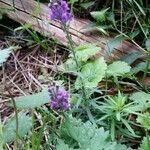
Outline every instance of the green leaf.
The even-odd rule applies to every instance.
[[[75,72],[73,73],[77,72],[77,66],[75,60],[73,58],[69,58],[67,61],[59,66],[58,67],[59,70],[65,72],[73,72],[71,73]]]
[[[76,56],[78,60],[78,61],[82,61],[85,62],[90,58],[98,53],[101,49],[100,48],[95,46],[96,45],[90,44],[84,44],[86,45],[81,45],[75,48]]]
[[[103,34],[108,36],[109,35],[105,29],[104,26],[96,26],[95,28]]]
[[[150,108],[150,94],[143,92],[137,92],[133,94],[130,96],[130,99],[134,101],[134,103],[138,105],[139,106],[139,110],[141,111],[145,111],[146,109]]]
[[[129,149],[126,148],[128,147],[124,146],[126,145],[116,144],[114,148],[114,150],[131,150],[133,150],[129,148]],[[108,148],[106,149],[104,150],[113,150]]]
[[[3,17],[3,15],[0,10],[0,21]]]
[[[130,39],[134,39],[135,37],[139,35],[140,31],[139,29],[137,30],[136,30],[130,33],[129,33],[128,37],[129,35]]]
[[[134,135],[135,135],[135,132],[134,131],[129,124],[128,121],[122,118],[121,120],[128,130]]]
[[[14,47],[10,47],[2,50],[0,48],[0,65],[1,67],[2,63],[4,63],[10,55]]]
[[[137,5],[137,6],[142,14],[145,16],[146,16],[145,12],[142,7],[143,6],[139,6],[141,5],[135,0],[132,1]],[[134,5],[134,4],[133,3],[133,5]]]
[[[58,144],[56,146],[56,150],[74,150],[71,148],[69,148],[69,145],[65,144],[63,140],[59,139],[58,142]]]
[[[106,20],[106,12],[107,12],[109,8],[99,11],[94,11],[90,13],[93,18],[98,22],[102,22]]]
[[[98,84],[102,79],[105,75],[105,71],[107,67],[107,66],[103,57],[101,57],[84,65],[81,71],[81,77],[79,75],[75,83],[75,88],[77,89],[81,88],[81,78],[82,78],[83,83],[86,88],[92,88],[97,87]]]
[[[144,137],[142,143],[141,142],[139,150],[149,150],[150,146],[148,142],[147,137]],[[149,139],[150,141],[150,137],[148,137]]]
[[[96,128],[92,123],[88,121],[85,123],[84,123],[80,120],[76,120],[78,119],[71,117],[73,116],[65,116],[65,119],[61,127],[61,137],[63,138],[65,137],[66,142],[70,142],[68,141],[73,140],[77,142],[79,149],[80,150],[116,150],[116,148],[121,149],[119,150],[124,150],[125,148],[126,147],[122,145],[118,145],[116,142],[111,142],[109,139],[110,136],[108,131],[104,131],[104,129],[102,128]],[[67,137],[69,138],[66,138]]]
[[[121,76],[125,74],[130,72],[131,67],[126,63],[121,61],[117,61],[115,62],[114,62],[108,66],[108,67],[106,71],[107,75],[110,76]]]
[[[95,4],[95,1],[93,1],[89,2],[81,3],[80,6],[86,9],[87,9]]]
[[[19,121],[18,128],[18,133],[20,138],[23,138],[30,130],[32,126],[32,121],[31,117],[27,116],[25,113],[21,112],[18,115],[18,123]],[[4,143],[14,141],[16,138],[16,120],[14,116],[11,118],[10,119],[4,127]]]
[[[141,124],[145,129],[150,130],[150,113],[148,112],[145,113],[140,115],[138,115],[137,122]]]
[[[69,3],[73,5],[74,3],[80,1],[78,0],[69,0]]]
[[[143,53],[140,51],[139,51],[129,54],[126,55],[121,58],[121,61],[123,61],[129,64],[130,65],[139,58],[143,56]]]
[[[147,39],[145,44],[148,51],[150,51],[150,38],[148,39]]]
[[[107,137],[108,139],[109,133],[107,132],[105,132],[103,128],[96,129],[90,122],[82,123],[81,120],[76,120],[76,119],[71,117],[67,117],[65,120],[65,121],[62,126],[62,130],[63,134],[65,134],[72,138],[76,141],[77,141],[80,148],[84,150],[86,149],[93,150],[91,149],[96,150],[104,148],[107,142],[106,141]]]
[[[115,47],[116,48],[120,43],[121,45],[121,41],[122,43],[126,38],[126,37],[122,35],[120,35],[116,36],[114,39],[110,40],[107,44],[106,42],[105,50],[106,54],[110,55],[113,51]]]
[[[22,109],[27,109],[32,108],[39,107],[45,104],[50,102],[50,97],[48,93],[48,91],[44,91],[34,94],[25,96],[21,96],[17,98],[16,99],[16,104],[17,108]]]
[[[2,9],[0,9],[0,21],[2,19],[4,14],[5,14],[6,10]]]
[[[144,72],[147,64],[144,62],[142,62],[138,64],[133,68],[132,68],[131,72],[135,74],[141,71],[143,71]],[[150,67],[149,68],[150,70]]]

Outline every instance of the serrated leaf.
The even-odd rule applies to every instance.
[[[139,150],[149,150],[150,146],[148,142],[147,137],[144,137],[142,143],[141,142]],[[150,141],[150,137],[148,137],[149,139]]]
[[[69,145],[65,144],[63,140],[59,139],[57,145],[56,146],[56,150],[74,150],[71,148],[69,148]]]
[[[101,49],[100,48],[95,46],[96,45],[90,44],[84,44],[86,45],[81,45],[75,48],[76,56],[78,60],[78,61],[82,61],[85,62],[91,57],[97,54]]]
[[[90,13],[93,18],[98,22],[102,22],[105,21],[106,17],[106,12],[107,12],[109,8],[99,11],[94,11]]]
[[[2,63],[4,63],[10,55],[14,47],[10,47],[2,50],[0,50],[0,65],[1,67]]]
[[[137,122],[141,124],[146,130],[150,130],[150,113],[146,112],[146,113],[139,115],[137,119]]]
[[[130,72],[131,67],[126,63],[121,61],[117,61],[115,62],[114,62],[108,66],[108,67],[106,71],[107,75],[110,76],[121,76],[125,74]]]
[[[116,144],[114,148],[114,150],[132,150],[130,149],[126,149],[128,148],[124,145],[118,144]],[[113,150],[111,149],[106,149],[109,150]]]
[[[98,84],[102,79],[105,75],[105,71],[107,67],[107,66],[103,57],[101,57],[84,65],[81,71],[81,77],[78,77],[75,83],[75,88],[77,89],[81,88],[81,78],[82,76],[82,81],[85,87],[88,88],[92,88],[97,87]]]
[[[135,92],[137,93],[133,93],[130,97],[130,99],[134,101],[134,103],[138,105],[139,106],[139,110],[144,111],[149,108],[150,108],[150,94],[143,92]]]
[[[103,131],[105,130],[101,127],[102,128],[96,128],[93,124],[88,121],[85,123],[84,123],[79,119],[78,121],[77,119],[70,116],[66,116],[64,121],[61,127],[61,137],[63,138],[67,136],[69,137],[65,139],[67,142],[72,139],[76,141],[78,143],[79,149],[77,150],[112,150],[116,150],[116,148],[124,150],[126,147],[123,145],[119,145],[115,142],[111,142],[108,137],[110,136],[108,131]]]
[[[77,70],[77,66],[75,60],[73,58],[69,58],[67,61],[59,66],[58,65],[58,69],[64,72],[76,72]]]
[[[109,135],[109,133],[104,131],[104,128],[96,129],[94,125],[93,126],[90,122],[82,123],[81,121],[71,117],[67,117],[64,122],[61,129],[64,135],[65,134],[66,134],[78,142],[79,145],[82,150],[88,149],[90,150],[94,149],[93,150],[103,149],[101,148],[105,147],[106,141],[105,141]]]
[[[18,133],[20,138],[23,138],[30,130],[32,125],[32,121],[31,117],[27,116],[25,113],[21,112],[18,115]],[[3,130],[4,136],[4,143],[9,142],[10,142],[16,139],[16,120],[14,116],[7,122],[7,123],[4,127],[4,132]]]
[[[17,108],[22,109],[27,109],[32,108],[39,107],[45,104],[50,102],[50,97],[48,93],[48,91],[44,91],[30,95],[25,96],[21,96],[17,98],[16,99],[16,104]]]

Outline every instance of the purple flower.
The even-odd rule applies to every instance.
[[[66,1],[62,0],[58,0],[54,3],[53,1],[52,4],[49,4],[50,10],[50,19],[53,20],[59,21],[63,24],[67,24],[70,20],[71,22],[72,17],[72,13],[71,15],[70,10]]]
[[[65,89],[54,84],[52,86],[51,84],[48,88],[48,91],[50,95],[51,99],[51,100],[50,104],[52,109],[56,109],[65,110],[69,109],[70,105],[69,100],[69,94]]]

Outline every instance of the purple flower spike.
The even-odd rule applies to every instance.
[[[51,84],[48,88],[48,91],[50,95],[51,99],[50,106],[51,104],[51,109],[56,109],[65,110],[69,109],[70,105],[69,100],[69,93],[64,89],[54,84],[52,86]]]
[[[49,4],[50,10],[50,19],[53,20],[59,21],[63,24],[66,24],[71,21],[72,17],[72,14],[70,13],[70,9],[66,1],[62,0],[58,0],[54,3],[53,1],[52,4]]]

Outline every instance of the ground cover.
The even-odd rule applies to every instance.
[[[149,135],[150,125],[150,80],[149,76],[150,72],[150,50],[149,27],[149,2],[140,0],[112,1],[101,2],[97,1],[85,1],[71,0],[69,1],[59,0],[49,2],[49,19],[60,24],[64,35],[68,45],[64,45],[53,37],[45,37],[32,29],[32,26],[28,24],[19,24],[7,17],[5,12],[2,8],[2,17],[0,21],[0,149],[29,150],[55,150],[129,150],[135,149],[144,150],[149,150],[150,146],[150,139]],[[69,31],[70,23],[74,15],[86,18],[93,22],[84,28],[95,30],[100,34],[108,36],[115,32],[115,36],[106,44],[104,56],[100,55],[101,50],[97,43],[77,44],[73,41],[72,36]],[[120,58],[107,61],[111,54],[115,51],[114,48],[125,40],[138,47],[138,51],[124,55]]]

